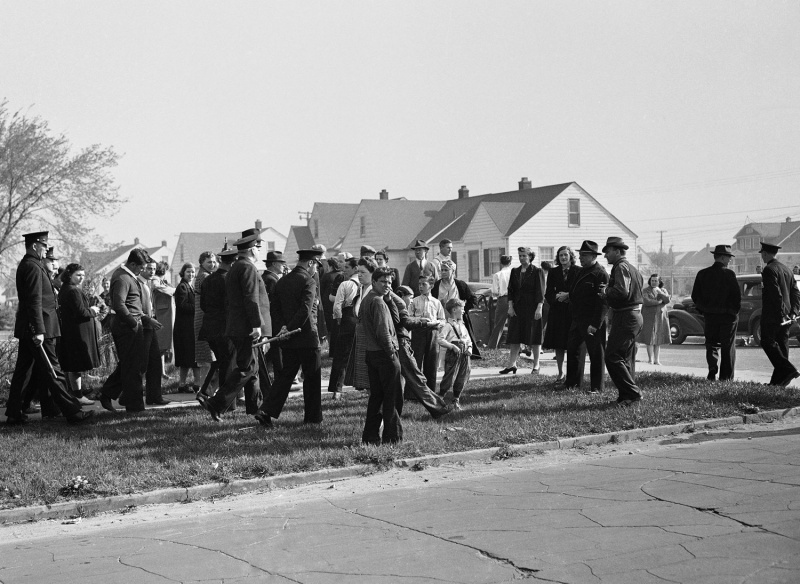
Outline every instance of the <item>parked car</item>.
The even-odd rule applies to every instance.
[[[762,306],[762,280],[760,274],[737,275],[737,281],[740,287],[741,295],[741,305],[737,330],[738,336],[752,337],[754,345],[760,345],[760,326]],[[699,313],[691,297],[687,297],[674,304],[668,312],[672,344],[682,344],[688,336],[704,336],[704,322],[703,315]],[[796,322],[790,326],[790,337],[797,337],[800,341],[800,325]],[[795,275],[795,282],[800,290],[800,275]]]

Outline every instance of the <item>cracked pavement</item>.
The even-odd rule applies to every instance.
[[[211,583],[413,583],[417,582],[470,583],[532,582],[641,584],[670,582],[733,583],[800,582],[800,421],[787,421],[671,438],[546,453],[508,460],[432,465],[417,473],[404,468],[360,478],[193,503],[144,507],[123,515],[110,513],[71,524],[52,521],[0,527],[0,583]]]

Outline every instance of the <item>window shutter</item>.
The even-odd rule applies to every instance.
[[[489,249],[483,249],[484,261],[484,271],[483,273],[484,277],[491,276],[491,268],[490,253]]]

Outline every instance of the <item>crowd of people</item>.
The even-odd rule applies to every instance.
[[[365,244],[356,258],[345,251],[327,259],[324,245],[298,250],[295,266],[289,270],[282,253],[271,250],[262,261],[260,232],[249,228],[229,249],[202,252],[197,265],[187,262],[181,267],[176,288],[164,279],[167,266],[154,261],[143,249],[134,249],[95,297],[84,290],[85,269],[73,262],[60,271],[46,232],[25,234],[26,253],[17,269],[18,310],[14,333],[20,344],[6,411],[8,424],[23,424],[38,393],[43,416],[63,415],[69,423],[84,423],[93,414],[81,407],[93,403],[82,384],[82,374],[108,359],[97,342],[104,330],[112,335],[117,358],[116,367],[93,396],[106,411],[117,412],[114,400],[129,413],[169,403],[161,393],[165,355],[174,347],[172,357],[179,374],[179,391],[192,393],[215,422],[240,405],[265,428],[279,418],[293,384],[301,374],[305,423],[322,423],[321,342],[327,338],[332,364],[327,391],[338,401],[346,385],[369,393],[362,439],[367,445],[402,441],[402,413],[405,400],[418,400],[434,419],[461,408],[473,361],[481,356],[469,315],[477,300],[467,283],[458,278],[450,240],[440,240],[438,254],[428,259],[429,246],[420,239],[411,247],[415,257],[402,271],[388,265],[388,255]],[[615,406],[628,407],[643,399],[635,377],[636,342],[646,345],[650,363],[660,364],[659,347],[670,340],[666,309],[671,297],[656,273],[645,280],[627,258],[628,245],[619,237],[609,237],[603,247],[586,239],[575,253],[569,246],[559,247],[553,264],[535,265],[535,253],[530,247],[518,247],[519,266],[511,268],[512,256],[503,256],[491,282],[495,317],[486,345],[497,349],[507,325],[508,359],[500,374],[517,374],[521,352],[527,351],[533,362],[531,374],[539,373],[542,348],[554,350],[558,373],[555,387],[603,393],[606,371],[619,392]],[[705,319],[709,379],[734,379],[736,320],[741,301],[734,273],[726,267],[733,256],[730,246],[716,246],[713,266],[699,272],[692,296]],[[800,313],[800,297],[791,272],[775,258],[778,248],[762,242],[763,286],[762,344],[775,369],[771,383],[785,385],[800,375],[788,359],[788,323]],[[590,361],[589,385],[584,385],[584,361]],[[597,260],[602,254],[611,267],[610,274]],[[437,372],[443,367],[445,373],[437,389]]]

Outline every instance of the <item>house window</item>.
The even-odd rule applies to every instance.
[[[275,251],[275,242],[273,241],[267,241],[267,247],[268,251]]]
[[[501,269],[500,260],[500,256],[505,254],[505,248],[492,248],[490,249],[484,249],[484,271],[483,273],[484,277],[490,277]]]
[[[545,261],[552,262],[554,259],[554,247],[538,247],[539,251],[538,255],[540,261]]]
[[[568,227],[580,227],[580,199],[568,199]]]
[[[319,230],[318,219],[314,219],[313,223],[314,227],[313,231],[313,235],[315,239],[319,237]]]
[[[469,250],[468,253],[468,277],[469,281],[479,281],[480,279],[479,256],[479,252],[476,250]]]
[[[360,237],[363,237],[362,238],[366,237],[366,224],[365,217],[361,215],[360,220]]]

